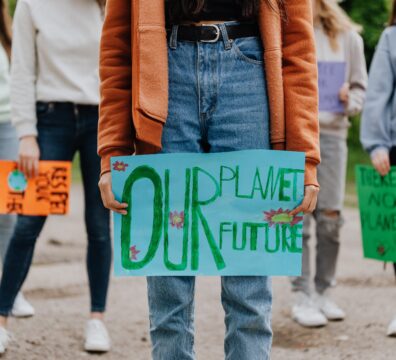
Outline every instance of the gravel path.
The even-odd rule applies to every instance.
[[[105,355],[88,355],[81,351],[85,316],[88,310],[88,296],[84,263],[85,249],[85,231],[81,221],[82,205],[81,189],[77,185],[73,190],[71,216],[50,219],[40,240],[35,256],[35,262],[25,286],[25,293],[36,309],[37,314],[34,318],[26,320],[12,319],[10,326],[17,340],[12,343],[8,352],[3,358],[9,360],[32,360],[55,359],[59,360],[96,359],[106,360],[115,359],[145,360],[150,358],[145,282],[143,278],[114,279],[111,286],[107,319],[113,342],[113,351]],[[396,358],[396,340],[385,337],[386,326],[396,312],[396,286],[391,266],[385,272],[381,263],[362,259],[358,213],[350,208],[346,212],[347,223],[343,230],[341,259],[339,267],[338,285],[333,296],[347,309],[348,319],[341,323],[331,323],[328,327],[317,330],[303,329],[292,322],[289,315],[290,289],[288,278],[274,278],[274,310],[273,325],[275,333],[272,360],[329,360],[348,359],[379,360]],[[215,278],[199,278],[197,289],[196,327],[197,331],[196,343],[197,359],[214,360],[223,359],[223,314],[220,304],[219,280]]]

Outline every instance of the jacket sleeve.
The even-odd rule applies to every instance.
[[[349,49],[350,53],[351,69],[349,81],[350,85],[349,102],[346,111],[346,115],[350,117],[355,116],[361,112],[363,108],[367,86],[367,68],[364,51],[363,39],[355,31],[350,33]]]
[[[394,95],[394,88],[396,79],[394,67],[392,67],[391,56],[389,48],[390,44],[390,40],[387,35],[387,31],[385,31],[380,40],[371,65],[369,76],[368,90],[362,116],[361,125],[361,131],[360,136],[363,147],[369,152],[373,151],[375,148],[380,147],[390,148],[392,143],[391,136],[391,100]]]
[[[134,141],[135,133],[132,120],[132,76],[131,53],[131,0],[107,0],[105,19],[102,34],[100,54],[100,74],[101,84],[100,88],[101,96],[98,138],[98,153],[101,158],[101,173],[110,172],[110,158],[114,156],[131,155],[134,151]]]
[[[11,101],[12,113],[11,115],[12,121],[16,128],[19,138],[27,136],[37,136],[36,97],[36,30],[32,16],[30,4],[26,0],[18,1],[14,18],[13,27],[13,39],[11,69]]]
[[[313,20],[311,4],[311,0],[286,0],[285,9],[287,18],[283,23],[283,79],[285,103],[286,138],[286,150],[305,152],[306,156],[305,184],[318,186],[316,169],[320,161],[319,138],[318,105],[318,80],[316,54],[314,42]]]

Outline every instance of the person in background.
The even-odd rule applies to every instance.
[[[346,62],[345,82],[339,92],[339,98],[343,104],[345,111],[341,113],[320,112],[319,116],[320,128],[320,145],[322,157],[322,161],[318,168],[318,180],[321,186],[317,208],[312,216],[308,216],[304,219],[303,252],[303,268],[301,277],[294,278],[292,282],[293,295],[292,317],[299,324],[306,327],[314,327],[325,326],[329,320],[341,320],[345,319],[345,312],[330,298],[329,289],[334,281],[340,245],[340,230],[343,223],[342,213],[344,198],[346,176],[347,154],[347,136],[349,124],[348,117],[357,115],[362,109],[364,102],[367,83],[367,74],[363,41],[359,33],[360,27],[353,23],[339,6],[336,0],[313,0],[315,35],[318,61],[325,62]],[[311,285],[310,252],[309,245],[311,220],[313,216],[316,227],[316,271],[314,279],[314,286]]]
[[[381,176],[385,176],[389,173],[391,166],[396,166],[396,60],[396,0],[394,0],[389,25],[382,35],[376,50],[370,69],[367,97],[362,116],[360,137],[363,147],[370,155],[372,163]],[[390,324],[387,331],[387,336],[396,336],[396,316]]]
[[[16,160],[18,152],[18,142],[15,129],[11,123],[10,86],[10,61],[12,37],[11,24],[11,18],[9,14],[8,3],[4,0],[0,0],[0,160]],[[12,215],[0,215],[0,257],[3,263],[11,236],[15,226],[16,216]],[[20,291],[15,300],[11,313],[15,317],[28,317],[34,315],[34,309],[30,303],[28,303]]]
[[[110,339],[103,321],[106,303],[112,253],[110,237],[110,218],[108,210],[102,204],[97,184],[100,172],[100,160],[97,154],[97,139],[99,88],[99,77],[98,66],[100,35],[103,22],[103,1],[89,0],[19,0],[14,17],[11,77],[11,92],[12,120],[15,125],[19,139],[19,168],[29,177],[34,177],[38,172],[39,160],[53,160],[72,161],[75,152],[79,150],[85,199],[85,219],[88,237],[87,265],[91,299],[91,316],[87,323],[84,347],[86,351],[109,351]],[[7,319],[11,311],[15,298],[27,275],[32,261],[36,241],[47,218],[42,216],[18,216],[16,226],[6,255],[0,287],[0,353],[4,352],[8,344]]]

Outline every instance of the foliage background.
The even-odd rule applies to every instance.
[[[369,66],[375,50],[376,45],[380,36],[386,25],[389,15],[389,11],[392,0],[340,0],[341,5],[347,12],[351,16],[354,21],[363,26],[363,30],[362,34],[365,44],[365,50],[368,66]],[[348,184],[347,189],[350,194],[354,192],[354,168],[357,163],[368,163],[369,159],[367,155],[362,149],[359,140],[359,117],[351,119],[351,127],[348,140],[349,144],[348,179]],[[10,11],[13,14],[17,0],[10,0]]]

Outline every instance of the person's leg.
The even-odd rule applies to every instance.
[[[225,312],[225,321],[227,329],[225,340],[225,347],[226,359],[233,360],[246,359],[253,360],[270,359],[270,353],[272,336],[271,323],[272,299],[271,280],[267,277],[222,277],[222,302]]]
[[[16,297],[28,273],[32,260],[34,251],[35,243],[45,223],[46,217],[28,216],[18,216],[16,226],[7,251],[3,268],[3,272],[0,287],[0,315],[3,317],[8,317],[12,309]]]
[[[33,255],[35,243],[42,229],[46,218],[41,216],[18,216],[16,227],[8,248],[4,264],[2,278],[0,286],[0,314],[3,320],[8,316],[11,310],[14,300],[26,277],[30,267]],[[72,160],[73,155],[74,131],[74,127],[72,123],[65,112],[49,104],[41,104],[37,106],[38,125],[38,142],[41,155],[39,160]]]
[[[14,215],[0,215],[0,257],[2,261],[2,264],[4,264],[5,257],[8,246],[15,227],[16,221],[16,216]]]
[[[152,343],[152,356],[154,360],[170,359],[187,360],[194,359],[194,286],[195,282],[193,277],[147,277],[150,314],[150,331]],[[191,152],[202,152],[201,144],[203,128],[199,114],[197,83],[197,49],[195,44],[191,43],[171,41],[168,53],[169,65],[169,114],[163,131],[162,142],[162,153]],[[177,28],[173,29],[175,36]]]
[[[150,314],[150,330],[153,347],[152,350],[152,356],[154,360],[168,359],[191,360],[195,359],[194,350],[194,297],[195,277],[147,277]]]
[[[316,214],[316,234],[317,238],[316,257],[316,274],[314,279],[316,291],[321,294],[325,292],[331,285],[335,275],[340,243],[340,230],[343,223],[342,213],[345,191],[346,165],[347,163],[347,146],[345,140],[332,135],[321,135],[321,145],[322,161],[319,167],[318,176],[321,186]]]
[[[80,154],[81,169],[85,196],[85,220],[88,238],[87,261],[87,268],[89,281],[91,300],[91,314],[99,316],[105,312],[108,288],[112,255],[112,250],[110,232],[110,213],[103,205],[97,184],[98,184],[100,173],[100,159],[97,153],[97,135],[98,115],[97,108],[80,110],[77,118],[78,130],[78,146]]]
[[[336,272],[336,268],[340,246],[340,232],[343,222],[342,211],[344,199],[347,157],[347,149],[346,140],[330,135],[321,135],[322,162],[319,167],[318,178],[321,185],[321,191],[319,195],[318,206],[316,213],[316,235],[317,239],[316,254],[316,274],[314,280],[316,292],[314,299],[318,307],[328,320],[341,320],[345,317],[345,313],[335,302],[331,300],[328,290],[334,281]]]
[[[0,160],[16,160],[18,155],[18,144],[16,132],[10,122],[5,123],[0,123]],[[16,215],[0,215],[0,257],[3,264],[10,239],[12,235],[16,222]]]
[[[310,254],[309,241],[311,237],[310,229],[312,220],[312,215],[304,215],[303,238],[303,244],[302,267],[302,276],[298,277],[291,278],[293,292],[302,292],[309,296],[311,293],[311,286],[310,281],[311,283],[310,272]]]
[[[207,132],[207,139],[210,152],[215,152],[270,148],[269,135],[269,111],[264,68],[262,60],[263,52],[260,38],[245,38],[229,42],[219,43],[217,49],[212,46],[205,46],[203,51],[207,59],[216,59],[207,70],[203,90],[207,96],[203,96],[202,104]],[[225,356],[227,360],[241,359],[260,360],[269,359],[272,340],[271,317],[272,296],[271,292],[270,279],[266,277],[228,277],[222,279],[222,301],[226,316]]]

